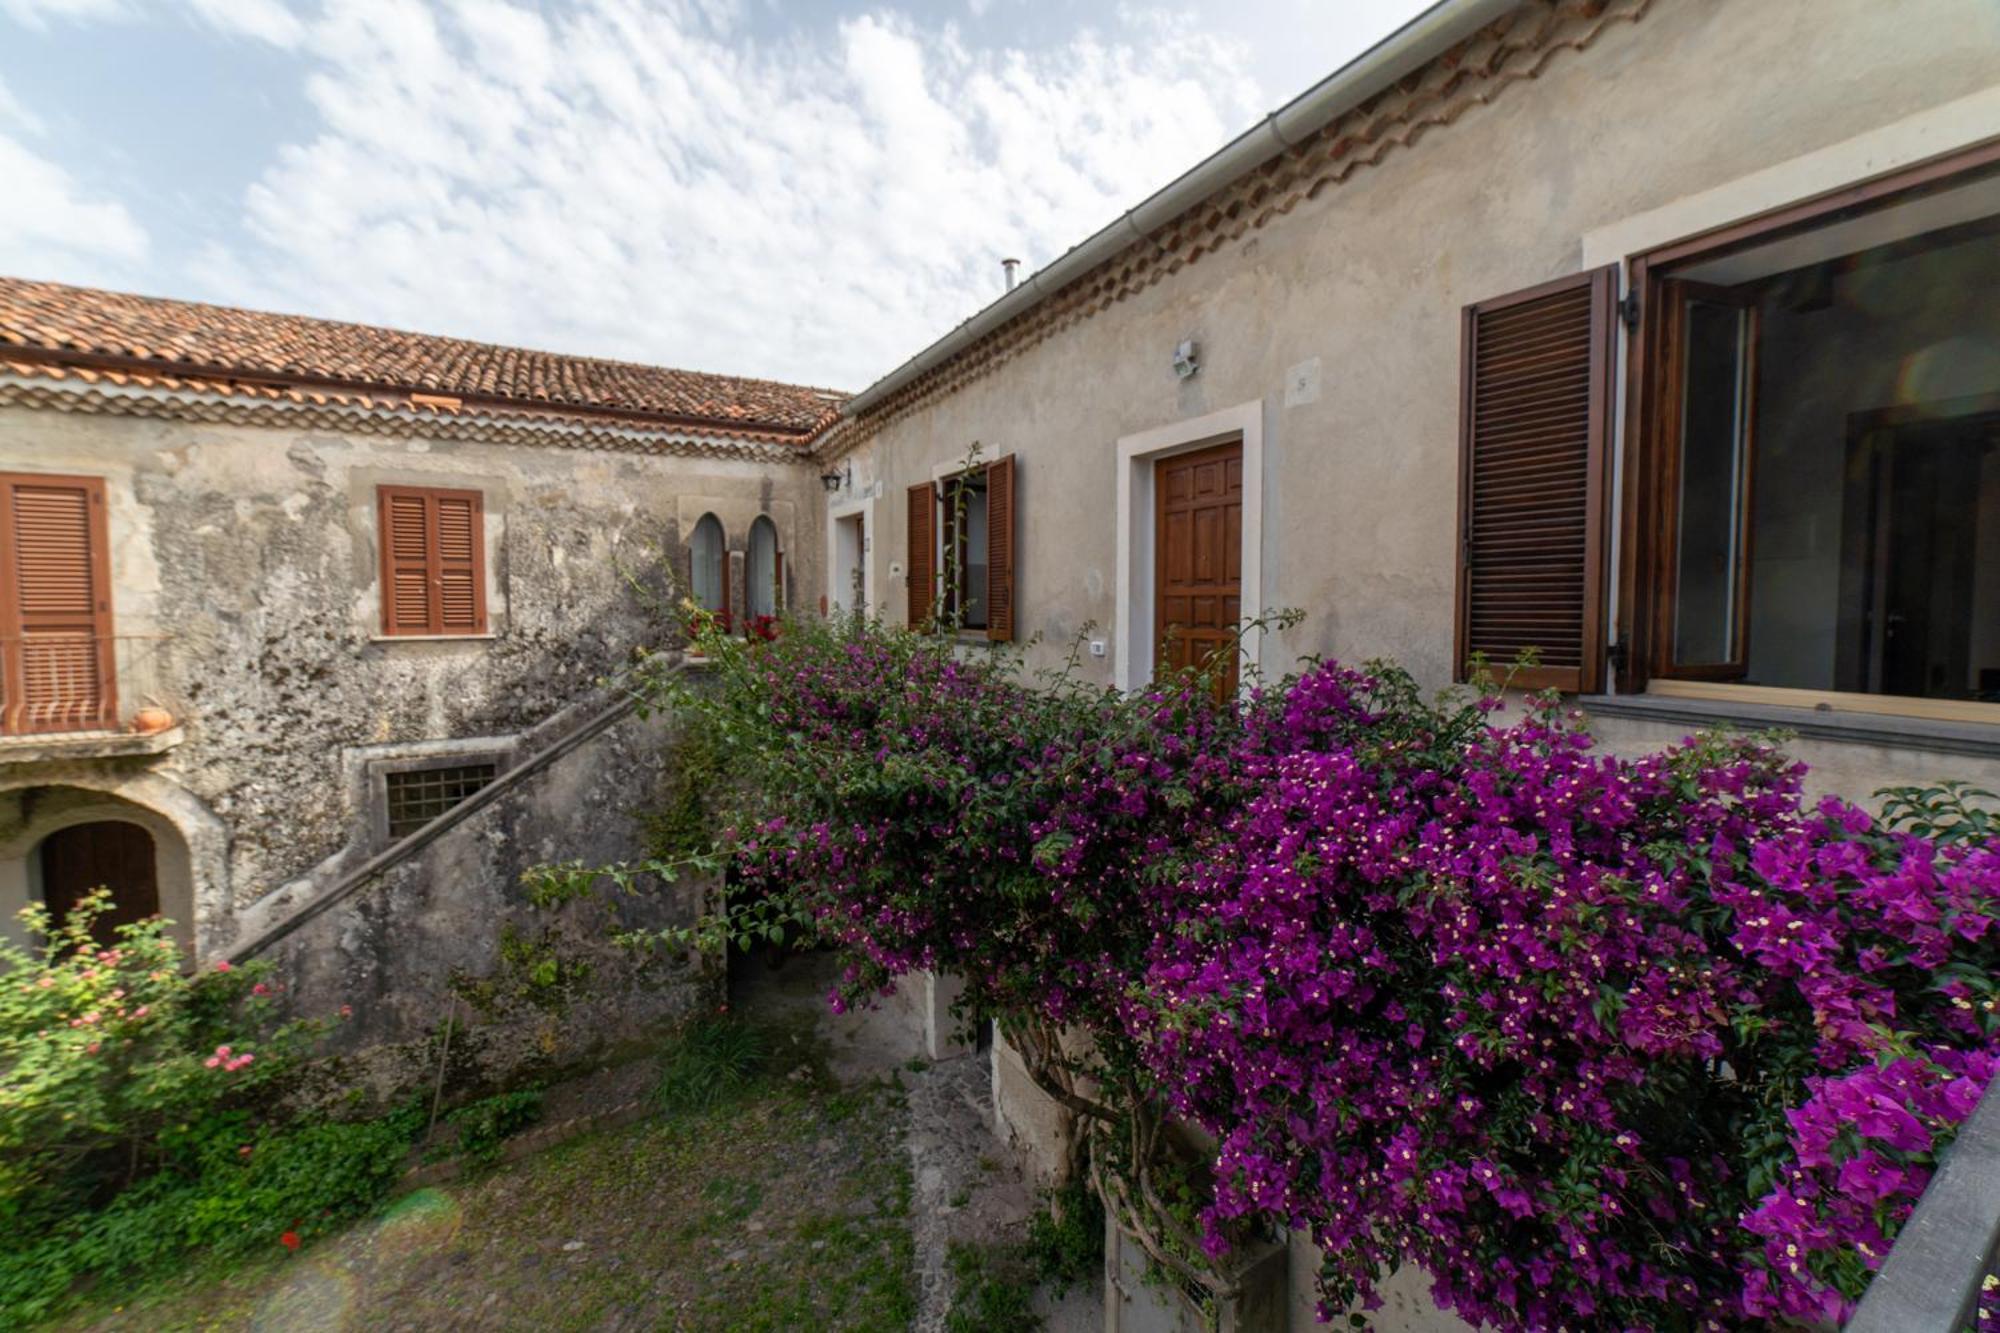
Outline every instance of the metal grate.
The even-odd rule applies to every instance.
[[[491,763],[481,763],[385,774],[389,832],[392,841],[409,835],[479,791],[494,779],[497,767]]]

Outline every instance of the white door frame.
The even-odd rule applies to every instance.
[[[1242,501],[1240,605],[1245,616],[1258,616],[1263,612],[1262,541],[1264,403],[1255,400],[1206,415],[1120,438],[1117,443],[1117,530],[1113,682],[1124,691],[1139,689],[1149,682],[1153,673],[1155,583],[1154,466],[1161,458],[1240,440],[1244,480]],[[1252,671],[1261,664],[1262,633],[1245,635],[1242,661]]]
[[[827,512],[826,535],[826,600],[829,611],[836,603],[843,604],[849,590],[844,586],[836,588],[836,583],[845,582],[839,560],[839,520],[859,516],[862,524],[862,548],[859,557],[863,578],[864,615],[873,615],[876,609],[878,581],[875,566],[878,531],[874,497],[868,497],[830,503]]]

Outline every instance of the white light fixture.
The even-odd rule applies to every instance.
[[[1199,349],[1195,340],[1189,339],[1179,343],[1175,350],[1173,360],[1173,369],[1178,378],[1185,380],[1194,376],[1199,369]]]

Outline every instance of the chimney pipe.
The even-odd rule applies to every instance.
[[[1012,291],[1018,283],[1017,271],[1021,261],[1016,258],[1005,258],[1001,261],[1005,275],[1005,287],[1007,291]]]

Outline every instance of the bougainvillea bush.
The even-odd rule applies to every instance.
[[[1801,803],[1801,769],[1765,742],[1702,736],[1642,760],[1604,756],[1552,701],[1512,711],[1473,691],[1426,699],[1400,670],[1320,664],[1225,704],[1198,678],[1123,696],[1057,677],[1024,680],[1006,659],[963,660],[949,640],[848,623],[794,626],[772,641],[710,645],[719,682],[689,697],[749,780],[733,857],[758,892],[711,929],[741,936],[799,931],[842,946],[852,961],[838,1004],[868,995],[914,967],[962,973],[972,1008],[1023,1034],[1085,1033],[1088,1072],[1045,1062],[1055,1095],[1103,1125],[1121,1170],[1144,1178],[1162,1114],[1199,1124],[1217,1143],[1201,1226],[1213,1254],[1250,1229],[1306,1228],[1327,1254],[1321,1285],[1329,1310],[1372,1301],[1374,1284],[1401,1263],[1422,1265],[1442,1306],[1501,1328],[1746,1328],[1837,1319],[1852,1306],[2000,1059],[2000,824],[1955,787],[1893,794],[1881,819],[1842,802]]]

